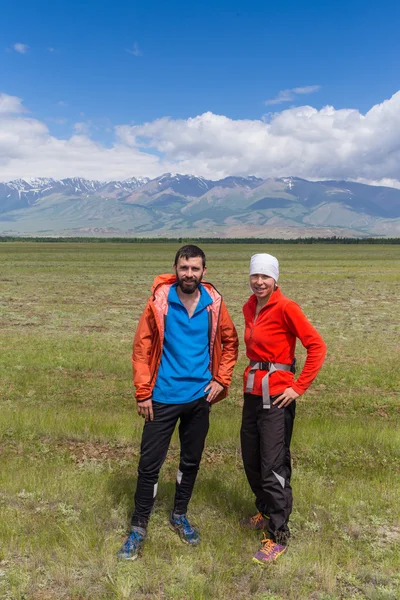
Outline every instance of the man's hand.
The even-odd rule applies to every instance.
[[[151,421],[154,419],[152,403],[152,399],[150,397],[150,399],[140,402],[138,402],[137,407],[137,409],[138,415],[142,416],[145,420],[146,421]]]
[[[207,399],[208,402],[211,403],[215,400],[217,396],[221,393],[224,388],[221,384],[214,380],[212,380],[206,387],[203,391],[208,392]]]
[[[274,400],[273,405],[277,405],[278,403],[278,408],[285,407],[289,406],[292,402],[300,396],[292,387],[289,387],[285,389],[285,390],[281,395]]]

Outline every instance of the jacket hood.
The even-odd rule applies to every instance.
[[[176,282],[176,278],[175,274],[163,274],[156,276],[153,282],[152,291],[153,294],[155,290],[159,285],[164,284],[172,285]]]

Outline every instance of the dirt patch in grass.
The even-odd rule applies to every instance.
[[[67,451],[77,464],[83,463],[89,460],[122,462],[131,461],[139,457],[140,450],[138,444],[134,445],[130,444],[113,444],[97,441],[93,442],[70,440],[62,440],[52,444],[53,447],[59,451]],[[215,447],[205,448],[203,455],[203,461],[212,464],[219,464],[239,453],[235,450],[232,450]],[[179,455],[179,446],[176,444],[171,444],[166,461],[167,462],[177,461]]]
[[[140,454],[137,445],[117,444],[112,444],[98,441],[94,442],[71,440],[60,440],[51,444],[54,449],[61,452],[68,452],[73,460],[78,464],[84,463],[89,460],[122,462],[123,461],[131,461]]]
[[[387,542],[396,544],[400,544],[400,523],[399,525],[390,527],[386,526],[382,526],[377,529],[377,532],[381,539]]]
[[[97,441],[85,441],[73,439],[61,439],[55,440],[43,437],[33,443],[13,440],[6,440],[0,447],[0,454],[5,453],[20,456],[28,454],[32,457],[35,454],[42,456],[50,453],[67,454],[78,465],[89,461],[125,463],[137,460],[140,453],[139,443],[132,444]],[[210,446],[203,451],[203,462],[210,464],[222,464],[228,460],[240,460],[240,451],[236,448],[231,448],[215,446]],[[170,446],[166,460],[166,463],[177,461],[179,457],[180,449],[178,444],[173,442]]]

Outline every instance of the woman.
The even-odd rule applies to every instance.
[[[251,360],[244,374],[244,401],[241,431],[241,440],[243,463],[248,480],[256,499],[257,514],[240,522],[249,529],[265,529],[264,537],[260,551],[255,554],[253,561],[263,564],[274,560],[286,551],[290,534],[288,524],[292,508],[292,492],[290,484],[291,470],[290,444],[295,414],[296,399],[306,391],[322,366],[326,352],[326,346],[320,335],[307,319],[298,305],[283,295],[278,286],[279,264],[276,258],[268,254],[254,254],[250,262],[250,286],[253,293],[244,306],[246,355]],[[307,350],[306,362],[299,376],[295,381],[294,373],[296,337]]]

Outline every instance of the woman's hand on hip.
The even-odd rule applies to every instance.
[[[287,387],[284,392],[274,400],[272,404],[274,405],[278,405],[278,408],[290,406],[289,405],[300,396],[292,387]]]

